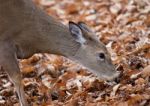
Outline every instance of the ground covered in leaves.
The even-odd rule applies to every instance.
[[[98,38],[105,44],[111,55],[114,65],[116,65],[116,69],[122,73],[115,81],[100,81],[97,77],[80,66],[65,58],[64,57],[46,54],[36,54],[32,57],[24,60],[20,60],[20,66],[22,73],[24,77],[23,81],[28,101],[30,103],[34,106],[150,106],[150,1],[148,0],[34,0],[35,3],[49,14],[61,21],[63,23],[67,25],[69,20],[76,22],[82,21],[88,24],[95,32]],[[0,73],[0,106],[8,106],[12,104],[18,104],[18,101],[13,84],[9,81],[7,75],[4,73]]]

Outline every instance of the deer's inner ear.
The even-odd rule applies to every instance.
[[[86,33],[84,34],[87,39],[91,41],[98,41],[99,43],[99,40],[97,36],[96,36],[94,32],[89,26],[82,22],[78,22],[78,24],[81,29],[83,33]]]
[[[87,31],[85,32],[93,33],[93,32],[90,27],[83,22],[78,22],[78,24],[82,30]]]
[[[77,24],[73,22],[69,22],[69,29],[71,34],[77,42],[81,43],[79,44],[83,44],[87,41],[86,40],[84,37],[82,32],[80,28]]]

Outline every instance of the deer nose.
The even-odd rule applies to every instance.
[[[110,78],[107,78],[108,81],[114,81],[120,76],[120,72],[116,71],[115,75],[114,73]]]

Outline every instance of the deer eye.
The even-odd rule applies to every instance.
[[[98,54],[98,56],[99,60],[104,61],[105,59],[105,54],[101,52],[101,53]]]

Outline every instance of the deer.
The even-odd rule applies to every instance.
[[[105,46],[96,36],[93,30],[89,26],[82,22],[77,23],[70,21],[68,26],[61,23],[38,7],[30,0],[0,0],[0,65],[6,72],[13,83],[17,93],[19,100],[20,106],[29,106],[25,95],[24,88],[23,84],[21,83],[22,77],[17,59],[26,59],[30,57],[36,53],[47,53],[65,56],[66,57],[86,67],[87,69],[100,78],[106,80],[111,80],[117,77],[120,74],[115,70],[115,66],[112,63],[110,55]]]

